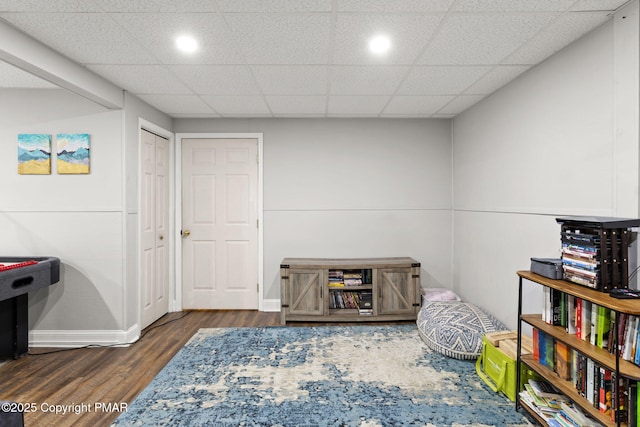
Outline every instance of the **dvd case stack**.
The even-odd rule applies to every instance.
[[[631,228],[640,226],[640,219],[611,218],[607,217],[566,217],[555,219],[561,226],[561,254],[563,273],[563,279],[604,292],[619,288],[629,288],[628,259],[628,249],[631,242]]]

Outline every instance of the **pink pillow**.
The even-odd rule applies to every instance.
[[[424,300],[428,302],[445,301],[461,301],[461,298],[454,292],[448,289],[444,288],[422,288],[422,293]]]

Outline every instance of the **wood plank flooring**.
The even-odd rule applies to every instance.
[[[16,360],[0,360],[0,392],[0,400],[9,400],[28,405],[34,410],[24,414],[25,426],[87,426],[96,427],[109,426],[120,413],[105,405],[130,404],[135,398],[198,329],[220,327],[255,327],[280,325],[280,313],[271,313],[252,311],[189,311],[167,314],[142,332],[142,338],[128,347],[85,348],[46,353],[55,349],[32,348],[29,355]],[[295,322],[290,326],[317,326],[321,325],[342,326],[354,324],[334,323],[309,323]],[[67,410],[65,414],[55,413],[56,407],[58,411]]]

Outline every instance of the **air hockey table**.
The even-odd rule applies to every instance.
[[[28,293],[57,283],[60,279],[60,259],[55,257],[0,257],[0,358],[9,356],[17,359],[28,352]]]

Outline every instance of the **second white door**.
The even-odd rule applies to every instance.
[[[258,215],[257,208],[258,184],[257,139],[212,139],[182,139],[182,204],[183,308],[188,309],[258,309]]]
[[[142,328],[147,326],[168,312],[169,300],[169,179],[170,144],[168,140],[142,129],[142,147],[141,154],[142,166],[141,189],[141,263],[141,312]]]

